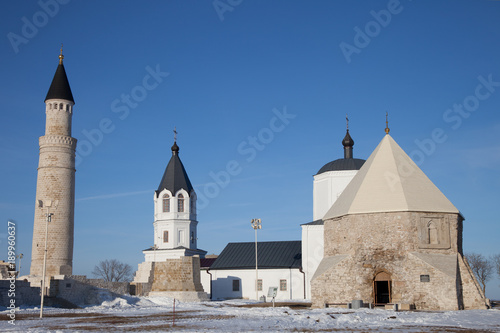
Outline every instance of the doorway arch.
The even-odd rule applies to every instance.
[[[374,304],[386,304],[391,303],[392,298],[391,296],[392,282],[391,275],[385,271],[381,271],[375,275],[373,282]]]

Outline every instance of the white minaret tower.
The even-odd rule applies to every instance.
[[[154,234],[153,247],[144,251],[146,261],[150,261],[155,262],[187,256],[199,255],[203,258],[207,251],[197,249],[197,226],[198,222],[196,219],[196,194],[192,186],[186,171],[179,157],[179,148],[176,142],[176,136],[177,132],[174,129],[175,137],[174,143],[171,148],[172,152],[172,156],[167,166],[158,188],[154,194]]]
[[[42,277],[43,272],[44,254],[46,250],[46,277],[57,275],[72,275],[74,224],[75,178],[75,152],[77,140],[71,136],[72,120],[74,101],[63,63],[62,47],[58,66],[45,100],[46,108],[46,120],[45,135],[39,138],[39,145],[40,149],[37,182],[36,198],[30,275]]]

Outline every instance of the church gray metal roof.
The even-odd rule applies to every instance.
[[[285,268],[301,268],[301,241],[271,241],[269,242],[258,242],[258,269]],[[211,270],[222,269],[220,270],[237,269],[255,269],[255,242],[245,242],[241,243],[228,243],[227,245],[210,268]]]
[[[322,219],[318,219],[320,220],[316,220],[308,223],[300,224],[303,225],[324,225],[324,221]]]
[[[67,77],[64,66],[61,59],[54,76],[50,87],[46,96],[45,101],[52,99],[62,99],[70,101],[74,103],[73,97]]]
[[[356,170],[359,170],[363,165],[365,161],[365,160],[361,159],[349,158],[344,158],[342,159],[338,159],[333,161],[326,164],[319,170],[317,174],[319,174],[330,171]]]
[[[178,190],[183,189],[190,193],[194,189],[190,181],[186,171],[179,157],[179,148],[175,141],[174,144],[171,149],[172,149],[172,156],[167,166],[163,176],[156,192],[156,196],[164,189],[168,190],[174,195]]]

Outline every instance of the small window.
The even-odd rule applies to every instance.
[[[178,212],[184,212],[184,196],[181,194],[179,194],[178,197]]]
[[[54,109],[57,109],[57,105],[58,104],[54,103]]]
[[[69,111],[69,104],[67,104],[66,107],[66,111],[70,112]]]
[[[287,280],[285,279],[281,279],[280,282],[280,291],[286,291],[287,289]]]
[[[430,276],[428,275],[420,275],[420,282],[430,282]]]
[[[168,194],[164,194],[163,197],[163,212],[170,212],[170,199]]]
[[[193,243],[194,245],[195,238],[193,230],[191,233],[191,243]]]
[[[257,282],[257,291],[262,291],[263,289],[263,283],[262,279],[258,279]]]
[[[233,291],[240,291],[240,281],[238,280],[233,280],[233,284],[232,282],[233,286],[232,286]]]
[[[193,195],[190,200],[190,212],[193,214],[197,213],[196,212],[196,203],[195,198]]]
[[[168,238],[169,234],[168,231],[164,231],[163,234],[163,241],[164,243],[168,243]]]
[[[59,109],[63,110],[63,103],[60,103],[59,105]]]

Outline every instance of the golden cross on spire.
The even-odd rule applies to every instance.
[[[62,64],[63,62],[64,57],[63,54],[63,43],[61,43],[61,46],[59,58],[59,64]]]
[[[389,134],[390,130],[388,126],[388,112],[386,112],[386,124],[385,133],[388,134]]]
[[[176,142],[177,138],[178,131],[177,133],[176,128],[175,126],[173,131],[174,133],[174,142]]]

